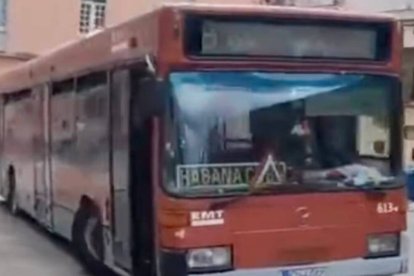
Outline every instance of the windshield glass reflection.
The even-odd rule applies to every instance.
[[[254,186],[298,190],[315,186],[319,189],[387,185],[393,182],[391,167],[391,156],[392,150],[390,140],[391,122],[390,101],[391,83],[388,78],[363,75],[297,74],[238,72],[185,72],[171,74],[172,92],[172,103],[167,122],[168,140],[165,147],[169,166],[168,189],[180,193],[206,194],[249,191]]]

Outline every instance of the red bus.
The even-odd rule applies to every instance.
[[[0,76],[2,193],[11,211],[28,213],[50,231],[73,242],[83,260],[96,270],[103,265],[123,275],[181,276],[194,274],[227,276],[362,275],[390,275],[407,272],[406,203],[401,171],[401,120],[402,102],[400,80],[401,33],[397,21],[385,15],[366,15],[334,11],[261,6],[210,6],[182,4],[164,6],[157,10],[60,48]]]

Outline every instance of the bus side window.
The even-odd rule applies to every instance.
[[[70,160],[74,159],[73,149],[76,137],[75,130],[75,119],[74,84],[74,80],[72,79],[56,83],[53,84],[51,103],[51,120],[52,142],[52,155],[59,155],[59,158]]]
[[[108,129],[109,125],[109,91],[107,85],[107,76],[106,72],[99,72],[84,76],[78,79],[76,93],[76,111],[77,115],[76,130],[77,140],[76,145],[78,160],[81,164],[107,169],[109,150],[109,133]]]
[[[33,184],[33,167],[31,166],[33,148],[33,135],[35,131],[33,116],[33,108],[31,98],[31,89],[18,91],[6,96],[5,107],[4,105],[5,126],[6,130],[4,142],[4,152],[1,157],[4,167],[3,176],[7,176],[6,171],[12,165],[16,172],[14,176],[17,189],[24,186],[30,188]],[[29,210],[34,202],[31,194],[28,189],[19,190],[19,196],[26,199],[24,202],[19,202],[19,207],[24,210]],[[6,190],[11,189],[7,184]]]
[[[5,143],[7,144],[11,143],[15,145],[19,148],[28,150],[31,146],[30,140],[27,140],[30,136],[32,132],[32,125],[30,120],[25,119],[25,115],[31,117],[31,113],[30,90],[22,90],[24,91],[17,92],[10,95],[6,95],[5,100],[4,108],[5,124]]]

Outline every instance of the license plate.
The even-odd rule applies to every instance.
[[[307,269],[301,269],[285,270],[282,272],[282,276],[326,276],[326,269],[324,268],[311,268]]]

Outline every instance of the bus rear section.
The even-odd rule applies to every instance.
[[[403,232],[406,228],[406,202],[401,167],[401,95],[398,71],[398,30],[391,19],[349,18],[349,14],[308,14],[309,19],[280,13],[255,15],[235,14],[231,17],[224,12],[198,11],[181,13],[183,53],[166,64],[166,109],[162,119],[155,124],[160,134],[160,144],[155,154],[162,165],[157,187],[157,226],[159,230],[160,264],[162,275],[277,275],[284,276],[307,275],[392,275],[406,272],[408,264],[407,240]]]

